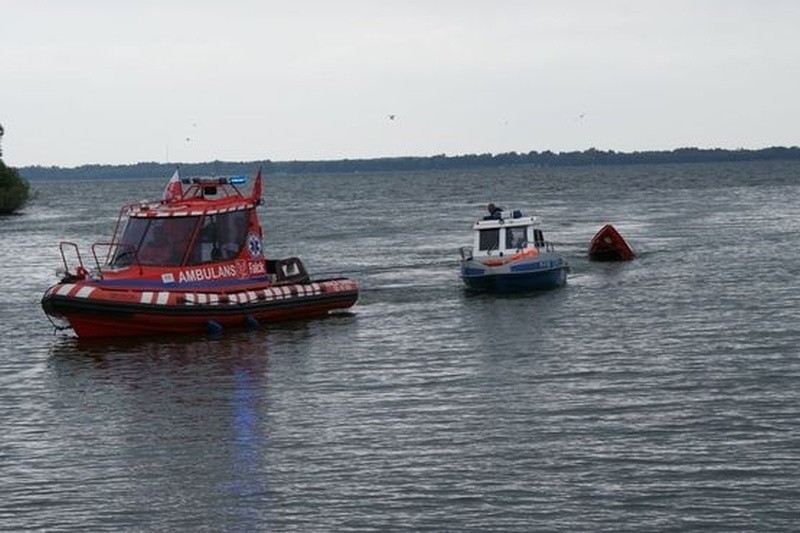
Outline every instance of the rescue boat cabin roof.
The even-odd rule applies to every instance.
[[[128,217],[166,217],[196,216],[204,214],[212,214],[251,209],[258,206],[261,202],[243,194],[236,186],[246,183],[247,178],[243,176],[233,176],[229,177],[203,177],[181,178],[181,196],[168,201],[144,201],[126,206]]]

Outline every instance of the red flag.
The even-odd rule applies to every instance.
[[[170,203],[177,199],[182,198],[183,194],[182,188],[179,176],[179,172],[177,168],[165,188],[162,197],[162,203]]]
[[[255,203],[259,204],[262,196],[262,171],[260,166],[257,175],[254,182],[253,188],[251,194],[251,198]]]

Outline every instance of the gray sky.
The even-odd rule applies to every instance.
[[[581,150],[592,147],[622,151],[700,147],[745,148],[800,144],[800,2],[773,0],[570,1],[452,0],[205,1],[201,0],[0,0],[0,122],[5,127],[4,160],[13,166],[166,161],[331,159],[415,155]]]

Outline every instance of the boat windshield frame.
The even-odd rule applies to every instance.
[[[111,267],[122,267],[129,266],[135,260],[143,266],[157,266],[176,267],[184,264],[187,251],[194,238],[195,231],[203,215],[187,215],[189,216],[151,217],[130,216],[116,244],[116,248],[108,263]],[[132,249],[136,254],[131,254]]]
[[[214,210],[209,212],[176,216],[130,216],[121,233],[107,265],[113,268],[127,267],[135,261],[144,266],[175,267],[229,261],[235,259],[241,254],[247,240],[251,213],[255,207],[225,211]]]

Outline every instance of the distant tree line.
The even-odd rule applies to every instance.
[[[22,176],[28,179],[58,179],[133,178],[167,176],[179,165],[182,175],[251,175],[259,166],[269,174],[338,173],[431,170],[483,168],[519,165],[536,165],[545,167],[610,165],[722,162],[779,160],[800,160],[800,146],[789,147],[773,147],[755,150],[740,149],[736,150],[717,149],[683,148],[666,151],[618,152],[611,150],[605,151],[592,148],[584,151],[558,152],[547,151],[522,153],[512,152],[493,154],[488,153],[448,156],[444,154],[426,157],[398,157],[309,161],[290,161],[276,162],[268,160],[240,162],[218,161],[176,164],[152,162],[147,162],[125,165],[107,165],[91,164],[71,168],[34,166],[23,167],[19,169]]]

